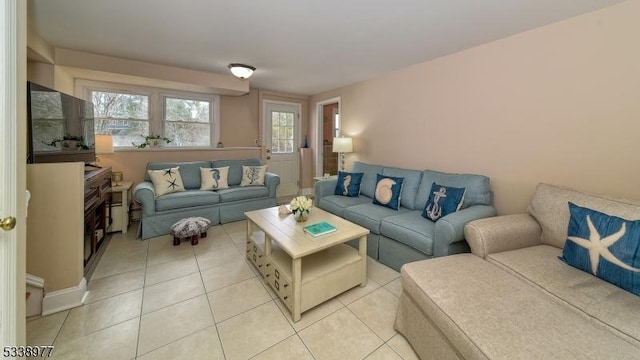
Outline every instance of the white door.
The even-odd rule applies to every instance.
[[[0,220],[2,224],[0,228],[0,344],[2,349],[6,346],[17,345],[17,296],[17,236],[10,223],[11,219],[15,222],[16,213],[16,149],[17,127],[16,111],[17,99],[15,95],[16,88],[17,58],[17,35],[17,6],[16,1],[3,1],[0,7],[0,15],[2,31],[0,38],[0,201]]]
[[[274,101],[264,100],[263,106],[264,110],[263,122],[264,136],[264,144],[266,151],[266,161],[269,171],[277,174],[280,178],[280,184],[278,188],[277,196],[283,196],[294,195],[298,193],[299,170],[300,122],[300,114],[301,108],[300,104]]]

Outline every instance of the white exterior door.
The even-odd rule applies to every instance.
[[[0,340],[1,350],[5,346],[18,345],[17,324],[16,314],[18,309],[16,304],[18,287],[17,280],[17,258],[18,252],[16,232],[10,224],[11,219],[15,220],[17,216],[16,194],[17,182],[16,166],[17,113],[16,81],[17,65],[17,6],[16,1],[3,1],[0,7],[0,15],[2,31],[0,38],[0,181],[0,219],[2,223],[0,230]]]
[[[299,170],[300,122],[300,116],[301,108],[300,104],[274,101],[264,100],[263,106],[264,110],[263,121],[264,136],[263,136],[266,153],[266,162],[268,166],[268,171],[275,173],[280,177],[280,184],[277,192],[277,196],[283,196],[294,195],[298,193]]]

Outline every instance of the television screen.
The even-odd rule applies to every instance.
[[[93,104],[83,100],[34,83],[28,82],[28,88],[29,151],[27,161],[35,163],[44,162],[57,162],[78,161],[91,162],[95,161],[94,138],[94,123]]]

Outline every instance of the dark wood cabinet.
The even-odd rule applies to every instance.
[[[85,173],[84,200],[84,262],[85,274],[90,271],[98,258],[96,255],[103,244],[107,234],[107,230],[112,220],[111,203],[111,168],[100,168]]]

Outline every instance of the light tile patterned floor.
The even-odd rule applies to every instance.
[[[302,314],[301,321],[294,323],[289,312],[265,283],[258,277],[256,269],[244,259],[246,221],[241,221],[211,228],[206,237],[196,247],[185,241],[175,248],[169,235],[143,241],[135,238],[135,223],[126,235],[115,233],[88,285],[90,291],[85,306],[27,321],[27,337],[30,345],[54,345],[53,358],[64,359],[293,359],[418,359],[412,349],[403,337],[394,331],[393,322],[401,288],[398,273],[368,258],[368,282],[366,287],[356,287]]]

